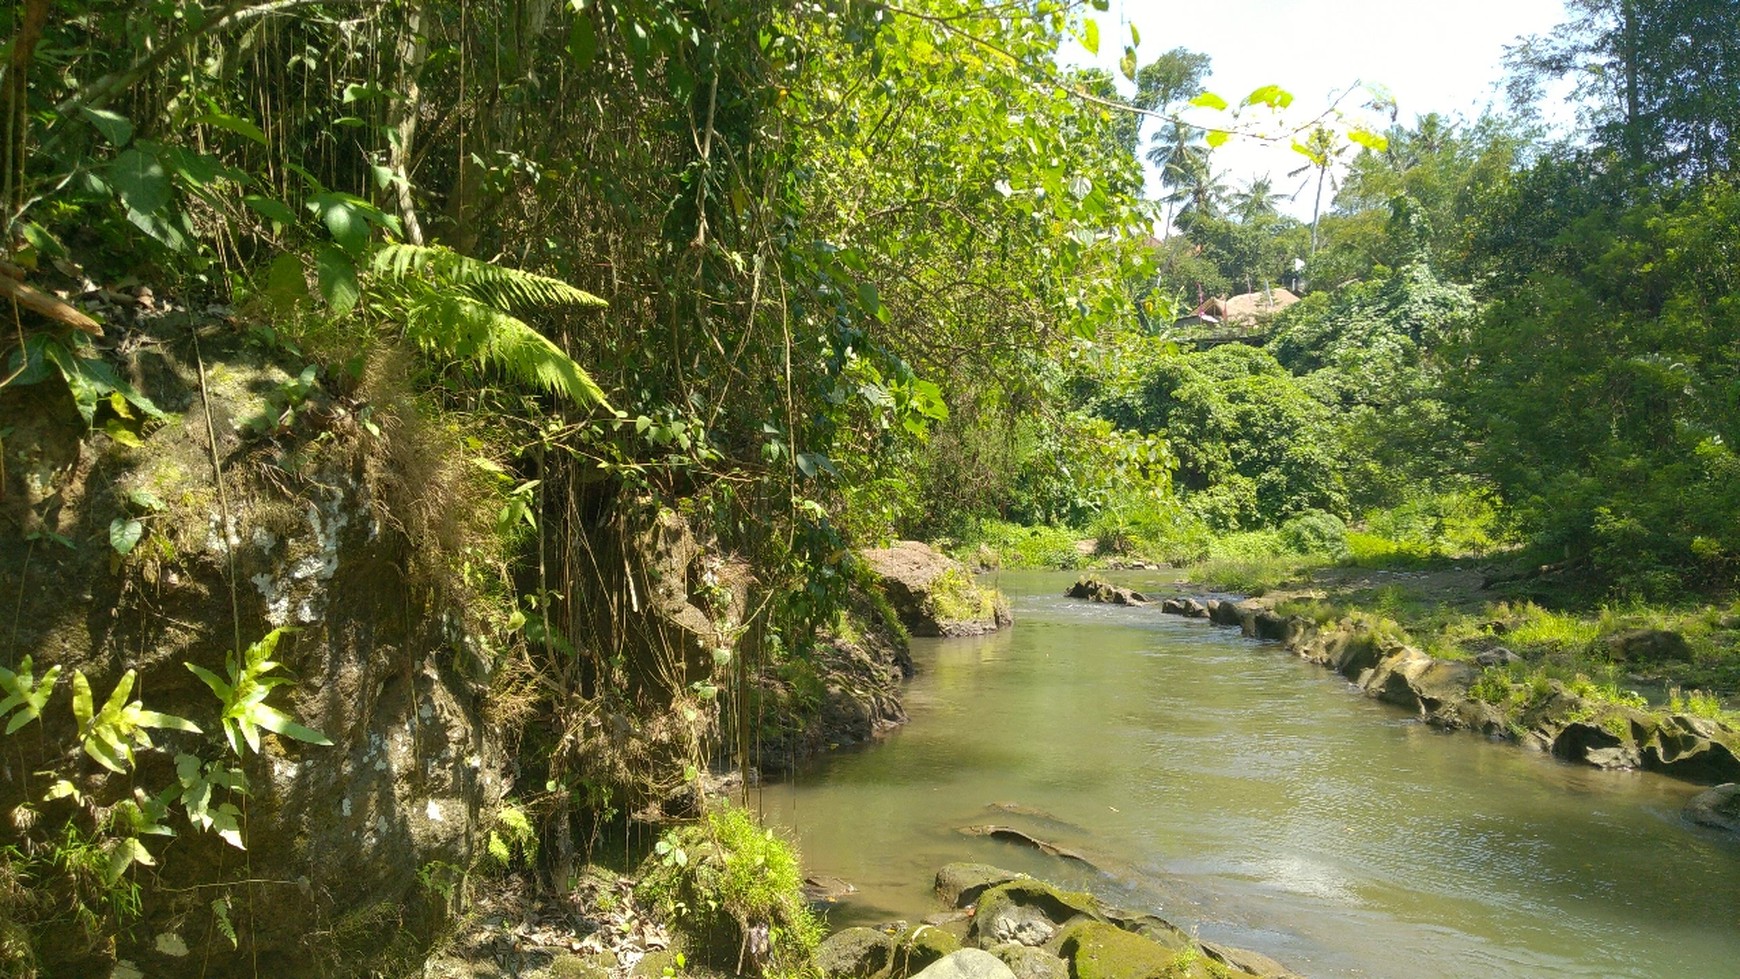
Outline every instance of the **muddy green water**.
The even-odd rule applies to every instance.
[[[834,926],[920,917],[937,909],[929,889],[936,867],[953,860],[985,861],[1091,890],[1108,899],[1157,912],[1204,937],[1266,952],[1311,977],[1740,977],[1740,843],[1684,824],[1678,811],[1698,787],[1646,773],[1603,773],[1464,734],[1443,734],[1355,693],[1331,673],[1231,630],[1143,610],[1091,605],[1060,598],[1070,575],[1005,573],[996,581],[1014,600],[1018,625],[998,637],[914,643],[918,675],[907,690],[910,724],[874,747],[831,755],[792,784],[766,786],[759,800],[769,818],[794,829],[809,869],[852,881],[859,891],[830,914]],[[1013,825],[1095,858],[1104,871],[1091,871],[1005,843],[962,836],[959,827],[993,822]],[[986,808],[999,802],[1043,809],[1050,819]],[[1159,585],[1158,574],[1118,577],[1136,587]]]

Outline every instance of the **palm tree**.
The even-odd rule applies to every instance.
[[[1272,179],[1266,176],[1253,176],[1242,189],[1236,190],[1231,194],[1229,200],[1232,206],[1232,213],[1243,223],[1250,223],[1262,217],[1278,215],[1278,203],[1289,196],[1273,190]]]
[[[1213,218],[1221,216],[1223,203],[1227,197],[1228,187],[1225,182],[1228,172],[1224,170],[1215,172],[1206,155],[1199,160],[1189,163],[1183,173],[1177,178],[1178,182],[1168,200],[1178,201],[1177,217],[1181,222],[1188,216],[1192,218]]]
[[[1318,230],[1323,190],[1326,182],[1330,183],[1332,191],[1337,186],[1331,171],[1348,149],[1348,144],[1341,142],[1330,128],[1320,125],[1314,128],[1303,144],[1295,143],[1295,147],[1309,159],[1309,163],[1289,172],[1288,177],[1296,177],[1312,171],[1316,172],[1316,189],[1311,223],[1310,258],[1314,259],[1318,238]],[[1308,176],[1294,196],[1301,192],[1310,181]]]
[[[1156,132],[1150,138],[1152,144],[1145,158],[1158,169],[1162,188],[1170,192],[1161,199],[1168,204],[1165,235],[1169,237],[1173,216],[1173,206],[1186,198],[1178,193],[1195,170],[1207,168],[1210,150],[1205,141],[1201,130],[1175,119],[1170,127]]]

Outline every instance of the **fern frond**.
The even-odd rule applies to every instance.
[[[376,253],[373,263],[375,272],[403,280],[418,272],[441,284],[464,291],[480,302],[504,310],[531,309],[565,305],[596,307],[606,307],[606,301],[558,279],[492,264],[464,256],[444,247],[395,243],[384,246]]]
[[[455,359],[468,359],[497,366],[511,376],[561,395],[582,408],[609,407],[602,390],[584,369],[547,338],[520,319],[465,294],[420,290],[406,310],[406,334],[423,349]]]

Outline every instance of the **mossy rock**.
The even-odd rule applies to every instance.
[[[1006,883],[989,889],[980,897],[970,936],[983,947],[1013,942],[1029,946],[1047,945],[1062,926],[1081,919],[1104,921],[1103,915],[1098,901],[1089,894],[1065,891],[1039,880],[1025,879]]]
[[[989,950],[1008,966],[1017,979],[1070,979],[1068,965],[1060,958],[1041,949],[1031,948],[1014,942],[997,946]]]
[[[664,975],[664,970],[668,967],[674,973],[680,971],[677,961],[677,951],[665,949],[649,951],[633,966],[628,975],[637,979],[658,979]]]
[[[945,865],[938,871],[935,880],[935,889],[938,896],[946,905],[956,908],[963,908],[975,903],[987,889],[1022,878],[1026,875],[985,864],[956,862]]]
[[[892,975],[898,977],[909,977],[917,974],[929,966],[961,948],[963,943],[957,936],[939,927],[923,924],[918,924],[900,933],[894,940]]]
[[[1071,926],[1064,934],[1059,946],[1060,955],[1069,963],[1071,979],[1197,979],[1231,974],[1225,968],[1202,955],[1194,946],[1182,950],[1172,948],[1104,922],[1088,921]]]
[[[818,970],[831,979],[870,979],[887,975],[894,960],[895,941],[893,937],[881,931],[865,927],[854,927],[842,930],[824,939],[816,949],[814,960]]]
[[[615,957],[606,951],[584,956],[569,954],[561,954],[556,956],[549,966],[550,979],[608,979],[615,964]]]

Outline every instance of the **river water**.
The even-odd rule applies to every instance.
[[[1202,937],[1267,953],[1310,977],[1740,977],[1740,843],[1684,823],[1678,812],[1699,787],[1648,773],[1604,773],[1472,736],[1433,731],[1396,708],[1365,699],[1331,672],[1207,622],[1064,599],[1065,573],[1003,573],[996,582],[1015,604],[1017,627],[986,639],[914,641],[917,675],[905,694],[910,723],[874,747],[834,753],[792,783],[766,786],[758,799],[768,819],[794,830],[809,871],[845,878],[859,889],[829,916],[834,926],[920,917],[938,909],[930,890],[936,868],[956,859],[992,863],[1088,890],[1128,907],[1154,911]],[[1092,858],[1098,870],[960,831],[993,823],[1013,826]],[[1114,575],[1119,584],[1165,589],[1159,575]]]

